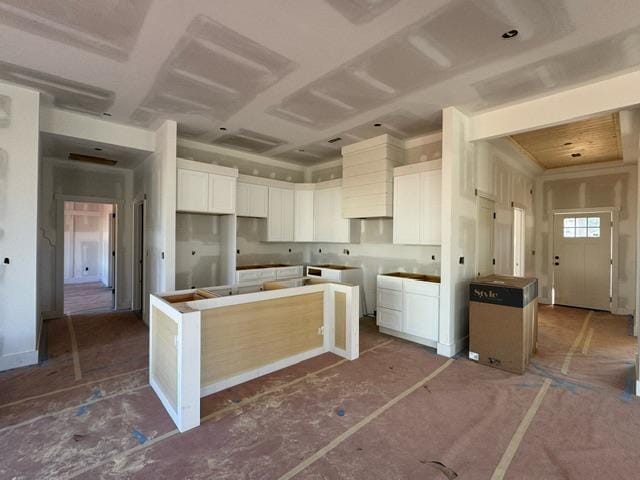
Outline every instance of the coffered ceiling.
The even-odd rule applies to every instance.
[[[203,142],[259,153],[303,165],[311,165],[336,157],[343,146],[384,132],[403,138],[439,129],[441,108],[455,104],[471,113],[566,88],[638,67],[640,63],[640,2],[633,0],[610,0],[604,9],[601,0],[283,0],[179,0],[0,0],[0,79],[40,89],[53,105],[94,115],[109,114],[113,120],[153,128],[166,117],[179,121],[179,135]],[[516,29],[520,33],[512,38],[503,38],[503,33]]]

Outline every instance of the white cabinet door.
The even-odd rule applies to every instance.
[[[403,325],[403,332],[434,341],[438,341],[438,327],[439,301],[438,297],[417,294],[404,292],[403,297],[403,306],[404,310]]]
[[[377,314],[376,321],[377,325],[386,328],[392,329],[398,331],[402,331],[402,312],[379,307],[377,310]]]
[[[269,200],[267,226],[267,241],[282,241],[283,210],[283,198],[282,189],[270,187],[269,190]]]
[[[398,244],[420,244],[420,194],[421,188],[420,174],[411,174],[394,177],[393,231],[393,243]]]
[[[282,226],[282,241],[294,241],[294,190],[284,189],[282,197],[283,201],[282,206],[283,210],[282,217],[283,221]]]
[[[250,189],[252,185],[242,182],[238,182],[237,186],[236,199],[236,215],[239,216],[247,217],[251,216],[250,203]]]
[[[350,220],[343,217],[342,212],[342,192],[340,187],[330,188],[329,190],[332,197],[332,220],[333,218],[330,234],[331,241],[335,242],[348,243],[351,241],[350,236]]]
[[[182,169],[178,169],[177,174],[177,211],[204,212],[208,211],[209,192],[208,173]]]
[[[333,205],[335,198],[330,189],[320,189],[315,192],[315,198],[314,202],[315,208],[315,226],[314,233],[315,241],[327,242],[331,242],[331,231],[334,218],[334,205]]]
[[[442,174],[441,170],[433,170],[435,171],[424,172],[420,174],[421,197],[420,200],[420,243],[427,245],[441,245],[441,208]]]
[[[249,209],[251,217],[266,218],[268,214],[268,187],[263,185],[250,185],[249,192]]]
[[[269,198],[267,226],[267,241],[293,241],[294,208],[293,204],[294,200],[294,194],[293,190],[274,187],[269,187]]]
[[[212,213],[231,214],[235,213],[236,191],[236,185],[237,179],[234,177],[212,174],[208,174],[209,188],[209,202],[208,211]]]
[[[314,190],[295,190],[295,199],[294,240],[297,242],[310,242],[314,240]]]

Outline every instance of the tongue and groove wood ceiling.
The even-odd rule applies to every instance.
[[[453,104],[472,112],[570,87],[640,65],[640,1],[612,0],[603,9],[601,0],[275,0],[180,0],[0,0],[0,79],[45,91],[47,101],[58,107],[96,115],[107,113],[116,121],[153,128],[166,118],[178,120],[180,135],[203,142],[254,152],[306,166],[337,157],[342,146],[385,132],[403,139],[440,128],[440,109]],[[501,34],[514,28],[520,32],[514,39],[504,39]]]
[[[514,141],[535,161],[545,169],[550,169],[571,166],[622,160],[623,156],[619,120],[619,113],[614,113],[566,124],[555,126],[511,136]]]

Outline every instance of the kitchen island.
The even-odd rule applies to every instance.
[[[359,316],[359,287],[307,278],[296,281],[270,282],[265,291],[241,294],[236,286],[228,286],[188,290],[150,295],[150,384],[181,432],[200,425],[200,398],[327,352],[352,360],[358,358]]]

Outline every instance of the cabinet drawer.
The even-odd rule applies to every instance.
[[[402,292],[394,290],[390,290],[386,289],[378,288],[377,295],[377,307],[381,307],[396,310],[402,310]]]
[[[400,278],[390,277],[382,275],[377,276],[377,284],[378,288],[401,291],[402,289],[402,279]]]
[[[251,281],[258,280],[261,278],[261,270],[245,270],[243,271],[237,271],[237,280],[239,283],[243,283]]]
[[[413,293],[418,294],[439,297],[440,284],[435,283],[412,280],[404,279],[403,282],[405,292]]]
[[[294,278],[303,276],[302,273],[302,266],[296,266],[294,267],[290,267],[280,268],[276,269],[276,278],[279,279]]]
[[[259,272],[259,279],[262,281],[276,280],[276,270],[272,268],[268,268],[270,269],[261,269]]]
[[[395,330],[400,331],[402,330],[402,312],[397,311],[378,307],[377,310],[377,322],[376,322],[378,326]]]

